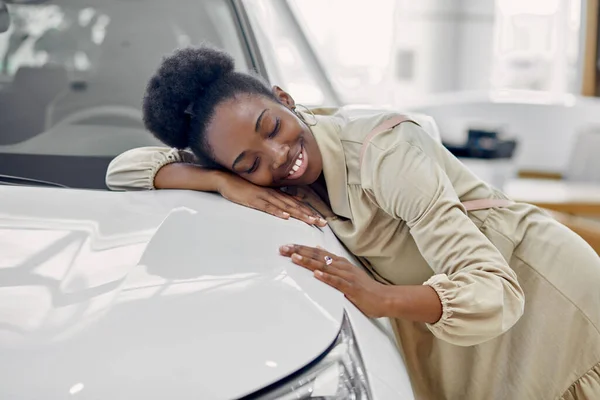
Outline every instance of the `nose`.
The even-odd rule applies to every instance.
[[[271,143],[270,147],[270,151],[272,154],[272,168],[275,170],[279,168],[287,162],[290,149],[288,145],[283,144]]]

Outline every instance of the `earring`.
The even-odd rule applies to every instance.
[[[297,104],[295,105],[297,106],[292,109],[293,111],[305,124],[309,126],[313,126],[317,125],[317,119],[314,113],[307,107],[301,104]],[[307,114],[311,116],[311,122],[307,121],[304,116],[304,115],[296,111],[296,107],[302,107],[304,111],[305,109],[305,114]]]

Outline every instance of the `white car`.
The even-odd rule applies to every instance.
[[[229,203],[216,195],[178,191],[112,193],[87,190],[0,186],[1,211],[0,226],[0,399],[60,399],[75,395],[85,399],[231,399],[243,397],[273,399],[410,399],[413,395],[406,371],[387,322],[368,319],[339,292],[316,280],[311,273],[278,254],[278,246],[287,243],[318,245],[348,256],[330,230],[312,227],[298,221],[285,221]]]
[[[22,0],[8,6],[14,27],[0,35],[0,48],[5,52],[0,94],[0,335],[0,399],[234,399],[241,398],[294,399],[413,399],[411,385],[388,319],[369,320],[339,292],[315,279],[311,273],[278,254],[278,246],[289,243],[322,246],[333,252],[351,258],[329,229],[312,227],[295,220],[285,221],[228,202],[214,194],[180,191],[110,192],[104,188],[105,167],[114,156],[132,147],[157,144],[141,123],[139,106],[144,84],[163,54],[180,43],[208,39],[234,52],[248,69],[254,67],[265,74],[243,1],[177,1],[177,7],[167,1],[77,0],[34,1],[32,5]],[[435,136],[435,124],[425,116],[418,116]],[[59,67],[41,63],[41,51]],[[374,110],[356,109],[356,114]]]

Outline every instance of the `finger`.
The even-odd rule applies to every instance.
[[[334,260],[342,262],[340,265],[343,263],[344,265],[344,267],[351,267],[355,266],[346,258],[341,256],[338,256],[334,254],[329,252],[324,248],[321,246],[317,245],[316,248],[317,248],[324,251],[331,256]]]
[[[341,277],[349,282],[353,282],[353,276],[355,271],[346,269],[341,267],[339,263],[335,261],[329,265],[326,264],[325,260],[316,260],[312,258],[302,256],[296,253],[293,253],[290,258],[296,264],[306,268],[312,271],[321,270],[330,274]]]
[[[325,256],[328,256],[335,260],[334,255],[330,254],[324,250],[313,247],[306,246],[294,244],[288,244],[280,247],[280,251],[282,255],[290,256],[295,253],[300,255],[304,257],[311,258],[320,262],[324,263]]]
[[[260,200],[254,204],[250,204],[250,207],[269,214],[286,220],[290,218],[290,214],[284,211],[280,208],[264,200]]]
[[[294,252],[294,245],[282,245],[284,246],[280,246],[279,249],[280,254],[284,256],[291,257]]]
[[[291,257],[292,262],[298,265],[308,269],[312,271],[314,271],[318,269],[322,269],[325,265],[324,261],[320,262],[311,258],[300,256],[302,255],[296,254],[294,253]]]
[[[317,224],[318,220],[317,218],[313,216],[306,210],[301,209],[300,207],[291,205],[282,200],[278,195],[272,194],[268,197],[267,201],[288,214],[293,217],[309,224],[313,225]]]
[[[319,280],[337,289],[343,293],[348,294],[352,289],[352,285],[346,280],[339,276],[336,276],[330,273],[319,270],[314,270],[314,276]]]
[[[314,247],[299,245],[293,244],[293,252],[297,253],[303,256],[310,257],[317,260],[321,261],[325,260],[325,256],[332,258],[332,260],[336,261],[340,259],[338,256],[326,250],[322,247],[318,246]]]
[[[327,221],[317,212],[300,201],[288,195],[277,193],[273,195],[285,205],[285,210],[290,213],[292,217],[302,220],[303,215],[304,216],[316,218],[315,223],[320,226],[327,226]]]
[[[324,269],[334,269],[346,273],[351,273],[356,272],[345,264],[344,261],[335,255],[320,248],[297,245],[285,245],[280,247],[280,254],[289,257],[296,255],[305,259],[313,260],[317,264],[311,264],[319,268]],[[332,265],[326,265],[327,258],[332,258]]]
[[[336,263],[337,268],[342,269],[348,271],[354,271],[355,265],[350,262],[347,258],[340,256],[338,256],[334,254],[329,252],[324,248],[321,246],[317,245],[316,248],[321,250],[323,251],[333,259]]]
[[[317,216],[317,213],[308,206],[301,200],[287,194],[275,191],[273,190],[272,195],[283,202],[288,206],[292,208],[296,208],[301,210],[307,214]]]
[[[304,202],[303,199],[281,193],[277,193],[275,195],[288,205],[293,208],[297,208],[304,212],[317,218],[323,218],[321,214],[320,214],[314,209]]]

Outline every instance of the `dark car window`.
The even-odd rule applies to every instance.
[[[179,0],[175,2],[155,0],[56,0],[36,5],[9,5],[12,22],[10,30],[0,35],[0,174],[51,181],[71,187],[104,189],[105,168],[114,156],[130,148],[161,144],[145,131],[141,119],[141,101],[146,83],[164,55],[178,47],[207,41],[228,50],[236,59],[238,70],[248,70],[250,66],[237,19],[229,0]]]

